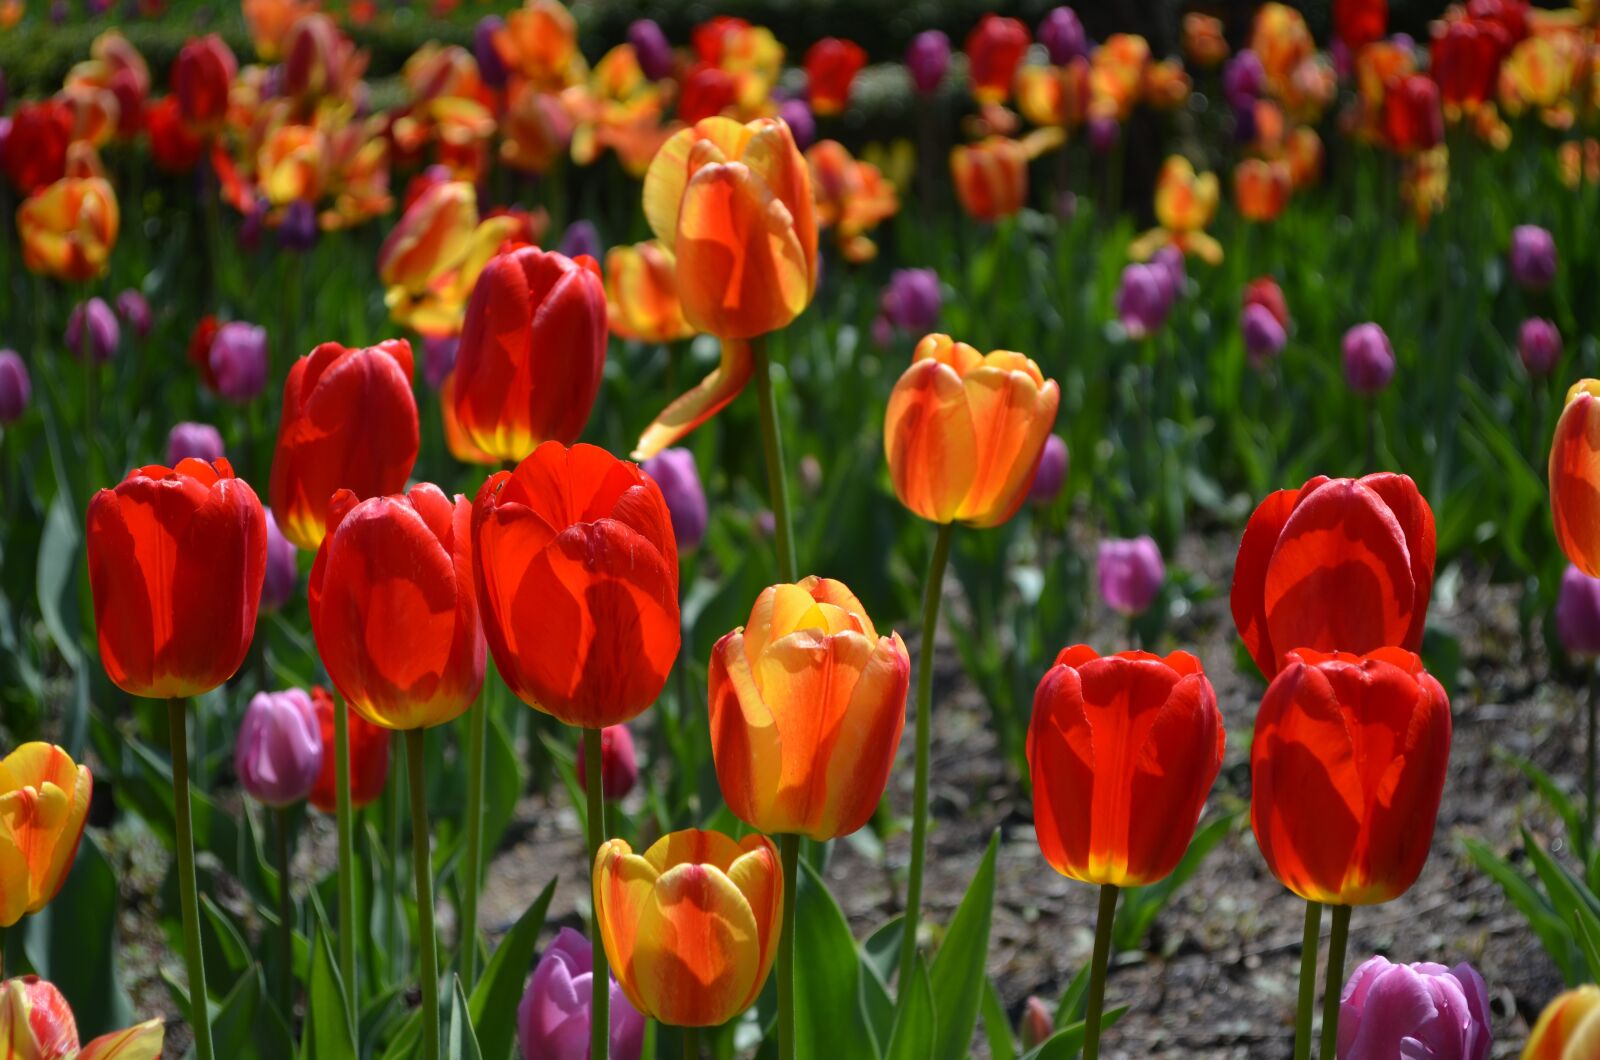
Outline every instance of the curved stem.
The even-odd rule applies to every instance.
[[[1105,884],[1101,887],[1088,993],[1084,1045],[1082,1054],[1083,1060],[1097,1060],[1104,1005],[1105,983],[1109,961],[1112,931],[1118,890],[1117,885]]]
[[[749,340],[760,413],[761,433],[768,480],[769,499],[773,509],[779,577],[782,582],[793,582],[797,576],[797,566],[792,529],[781,432],[771,378],[766,336],[760,336]]]
[[[1312,1024],[1315,1007],[1315,991],[1317,962],[1323,906],[1320,902],[1306,901],[1294,1049],[1294,1060],[1310,1060],[1313,1040]]]
[[[795,1034],[795,989],[794,944],[796,926],[798,870],[801,838],[798,834],[782,834],[779,838],[783,875],[783,918],[777,958],[778,964],[778,1060],[794,1060],[796,1055]]]
[[[430,837],[426,799],[424,754],[425,742],[424,729],[412,729],[405,732],[410,801],[412,814],[414,874],[418,917],[418,932],[421,955],[421,983],[424,1060],[439,1060],[440,1038],[437,960],[429,841]]]
[[[478,700],[470,709],[467,718],[468,731],[465,860],[461,883],[462,917],[460,962],[463,989],[470,994],[476,982],[478,958],[478,901],[482,875],[483,809],[483,783],[488,705],[481,693]]]
[[[188,980],[190,1019],[197,1060],[213,1060],[214,1056],[201,940],[191,810],[188,752],[187,701],[184,697],[167,700],[174,795],[175,822],[182,922]]]
[[[928,797],[931,726],[932,666],[944,575],[953,535],[953,524],[943,524],[939,527],[924,586],[921,641],[919,645],[912,845],[898,982],[901,1006],[909,996],[917,950],[917,933],[922,893],[928,825]]]
[[[606,1060],[609,1046],[609,968],[600,927],[598,895],[592,893],[591,938],[593,962],[591,1012],[591,1035],[590,1060]],[[586,776],[587,816],[590,873],[605,839],[602,742],[600,729],[583,729]]]
[[[354,890],[355,862],[353,836],[353,812],[351,792],[348,704],[342,697],[335,695],[334,714],[337,846],[338,850],[337,883],[339,971],[352,1009],[359,1009],[355,945],[357,931]]]
[[[290,820],[288,807],[279,807],[274,810],[276,838],[276,866],[279,876],[278,907],[279,929],[277,934],[279,969],[277,989],[280,1008],[286,1019],[292,1018],[293,1008],[293,958],[292,935],[293,906],[290,888]]]
[[[1332,926],[1323,1002],[1323,1022],[1321,1032],[1320,1060],[1335,1060],[1337,1045],[1340,1005],[1344,975],[1345,954],[1352,907],[1347,905],[1334,905],[1332,912]]]

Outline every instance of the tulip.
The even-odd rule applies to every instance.
[[[866,52],[855,42],[835,37],[825,37],[815,42],[808,50],[804,59],[810,105],[818,115],[830,116],[842,113],[848,104],[851,86],[856,76],[866,64]]]
[[[1600,381],[1586,379],[1574,384],[1568,391],[1565,405],[1554,432],[1548,466],[1551,509],[1557,539],[1568,559],[1587,575],[1600,576],[1600,450],[1595,439],[1600,438],[1600,407],[1595,400],[1600,394]]]
[[[558,90],[569,83],[573,63],[582,61],[578,51],[576,21],[560,0],[529,0],[526,5],[507,14],[504,27],[496,37],[496,45],[508,67],[540,91]]]
[[[538,962],[517,1011],[518,1040],[523,1056],[563,1060],[588,1060],[591,1029],[590,1001],[593,975],[592,946],[586,938],[569,928],[563,928]],[[619,984],[610,976],[609,1052],[610,1060],[637,1060],[641,1056],[646,1020],[628,1001]]]
[[[1164,658],[1135,650],[1101,658],[1086,645],[1064,649],[1037,689],[1026,751],[1034,789],[1036,829],[1045,859],[1061,874],[1087,883],[1138,886],[1166,878],[1182,858],[1221,764],[1226,735],[1212,688],[1196,658],[1180,650]]]
[[[1359,51],[1364,46],[1380,39],[1386,34],[1388,0],[1335,0],[1333,7],[1333,19],[1336,36],[1352,53]]]
[[[39,912],[60,892],[74,860],[86,821],[93,781],[87,766],[75,764],[63,749],[45,742],[25,743],[0,760],[0,813],[6,825],[0,836],[0,928],[10,928],[25,914]]]
[[[432,484],[419,484],[406,493],[362,499],[346,488],[336,492],[329,505],[328,530],[313,567],[308,586],[311,623],[318,650],[332,681],[353,710],[371,722],[389,729],[415,729],[440,725],[462,714],[477,698],[484,676],[485,652],[472,573],[471,507],[462,495],[451,499]]]
[[[1452,727],[1449,702],[1443,689],[1410,651],[1386,647],[1359,656],[1300,648],[1286,653],[1283,666],[1265,693],[1256,720],[1252,749],[1252,826],[1264,859],[1279,881],[1305,900],[1347,906],[1387,902],[1408,890],[1425,863],[1446,775]]]
[[[47,187],[66,176],[68,150],[73,138],[73,117],[70,107],[63,101],[54,99],[22,104],[11,117],[0,156],[0,164],[19,194],[28,195]]]
[[[1516,282],[1526,290],[1542,291],[1553,282],[1557,270],[1558,256],[1553,236],[1550,231],[1537,225],[1523,224],[1515,227],[1512,233],[1509,257],[1511,271]]]
[[[671,46],[659,24],[650,19],[639,19],[629,24],[627,32],[628,40],[632,45],[641,68],[647,78],[652,81],[661,81],[671,76],[674,64]]]
[[[224,456],[224,443],[219,430],[214,425],[192,422],[179,422],[169,430],[166,453],[168,466],[175,466],[184,459],[193,458],[212,464]]]
[[[1025,25],[1018,20],[989,13],[983,16],[967,37],[965,47],[974,94],[980,104],[1001,103],[1009,96],[1016,69],[1031,43],[1031,37]]]
[[[1087,57],[1089,52],[1088,39],[1081,21],[1071,7],[1061,6],[1053,9],[1046,14],[1037,27],[1037,39],[1045,47],[1051,65],[1064,66],[1076,58]]]
[[[211,464],[190,458],[171,469],[153,465],[133,470],[114,490],[100,489],[88,505],[87,551],[101,661],[114,684],[133,695],[164,700],[195,696],[221,684],[237,671],[251,643],[266,562],[265,516],[254,492],[223,459]]]
[[[780,103],[778,109],[778,117],[788,125],[798,149],[805,151],[815,144],[817,139],[817,127],[812,108],[803,99],[793,98]]]
[[[1245,305],[1241,315],[1241,333],[1247,357],[1254,367],[1262,367],[1278,355],[1286,345],[1287,337],[1284,327],[1268,306],[1258,302],[1253,302]]]
[[[1373,956],[1356,968],[1341,995],[1337,1055],[1340,1060],[1385,1060],[1410,1054],[1440,1060],[1488,1060],[1492,1041],[1487,988],[1480,974],[1467,962],[1449,968],[1437,963],[1394,964],[1381,956]]]
[[[1269,162],[1258,158],[1250,158],[1239,162],[1234,171],[1236,203],[1241,214],[1247,221],[1268,222],[1276,219],[1286,206],[1292,189],[1292,180],[1288,164],[1282,160]]]
[[[242,719],[235,743],[234,768],[244,790],[259,802],[274,807],[288,806],[307,797],[321,771],[324,746],[318,721],[310,696],[301,689],[289,689],[278,693],[259,692],[251,700]]]
[[[325,750],[320,771],[308,795],[311,805],[326,815],[334,815],[337,807],[336,787],[335,710],[345,710],[348,728],[350,788],[352,808],[358,810],[377,800],[385,788],[390,767],[391,747],[390,730],[370,722],[343,703],[336,704],[333,696],[324,687],[316,686],[311,690],[311,699],[317,715],[320,740]]]
[[[120,343],[120,327],[113,311],[103,299],[93,298],[75,305],[69,317],[63,340],[67,349],[80,358],[87,356],[97,363],[109,362]]]
[[[495,40],[504,32],[504,21],[499,15],[487,15],[480,19],[474,28],[473,43],[473,53],[480,76],[487,87],[497,90],[504,88],[508,80],[508,71]]]
[[[148,337],[152,324],[152,315],[148,301],[141,292],[133,288],[128,288],[119,293],[115,300],[115,307],[118,315],[131,327],[140,339]]]
[[[912,334],[926,334],[936,325],[942,302],[941,283],[937,272],[930,268],[906,268],[893,271],[879,298],[880,315],[895,329]]]
[[[1470,18],[1435,23],[1431,51],[1430,73],[1438,82],[1444,105],[1453,112],[1476,107],[1495,94],[1502,56],[1510,45],[1510,39],[1502,27],[1488,20]]]
[[[1194,254],[1209,264],[1218,264],[1224,256],[1220,244],[1204,230],[1216,213],[1220,187],[1214,173],[1198,173],[1186,158],[1174,155],[1167,158],[1159,174],[1154,205],[1159,226],[1140,235],[1129,248],[1129,255],[1136,260],[1146,260],[1163,246],[1172,246],[1186,254]]]
[[[1385,137],[1392,148],[1401,154],[1412,154],[1438,146],[1443,140],[1443,116],[1440,103],[1438,84],[1428,75],[1414,74],[1401,77],[1386,87],[1382,114]]]
[[[655,240],[628,246],[613,247],[607,253],[604,273],[610,330],[620,337],[647,342],[672,342],[690,336],[694,331],[684,319],[677,293],[674,265],[671,255]]]
[[[268,368],[267,332],[264,327],[236,320],[221,325],[210,345],[208,360],[217,392],[226,398],[241,403],[250,401],[260,393],[265,384]]]
[[[638,780],[639,770],[634,743],[630,732],[625,725],[607,726],[601,733],[602,765],[601,769],[602,791],[607,801],[620,801],[632,790]],[[581,754],[576,761],[576,774],[580,787],[587,789],[587,769],[585,759]]]
[[[435,336],[423,335],[422,342],[424,356],[423,369],[424,378],[428,385],[436,390],[442,387],[446,378],[453,372],[458,354],[460,341],[458,336]]]
[[[1246,285],[1242,301],[1243,306],[1259,305],[1266,309],[1285,332],[1290,327],[1290,316],[1282,290],[1276,282],[1269,277],[1263,276],[1252,280]]]
[[[1118,317],[1129,337],[1136,340],[1145,338],[1160,330],[1171,310],[1170,277],[1164,275],[1159,265],[1134,263],[1124,267],[1116,300]]]
[[[586,257],[574,261],[558,253],[523,247],[494,257],[483,269],[469,302],[454,374],[454,411],[460,427],[472,444],[503,461],[520,460],[550,439],[570,445],[581,434],[600,387],[607,345],[607,317],[604,287],[594,260]]]
[[[1158,594],[1165,580],[1165,569],[1159,548],[1153,538],[1146,536],[1125,540],[1109,539],[1100,542],[1097,554],[1097,581],[1101,597],[1112,609],[1126,616],[1135,616],[1146,611]]]
[[[1589,984],[1565,991],[1552,1000],[1541,1013],[1521,1054],[1521,1060],[1591,1060],[1600,1050],[1600,986]]]
[[[272,467],[269,496],[284,535],[300,549],[315,550],[323,540],[330,498],[336,489],[346,488],[362,499],[400,491],[409,477],[418,451],[420,438],[417,409],[411,387],[412,355],[409,343],[396,339],[363,349],[347,348],[332,342],[323,343],[293,365],[285,383],[282,414]]]
[[[306,199],[300,198],[289,203],[285,209],[283,218],[278,228],[277,235],[278,245],[284,249],[296,252],[306,252],[314,246],[319,233],[317,212],[314,204]]]
[[[468,300],[485,265],[507,241],[517,237],[518,223],[514,217],[503,215],[479,220],[476,193],[471,183],[446,179],[426,182],[378,251],[378,272],[387,289],[385,299],[394,320],[427,335],[449,336],[459,334]]]
[[[937,333],[921,340],[910,365],[891,392],[884,428],[884,443],[895,491],[902,504],[921,517],[942,525],[956,521],[979,527],[997,526],[1013,516],[1027,495],[1045,443],[1055,421],[1061,395],[1055,381],[1046,381],[1035,362],[1019,353],[998,350],[986,355]]]
[[[1052,1007],[1036,995],[1030,995],[1026,1000],[1018,1030],[1019,1043],[1025,1053],[1034,1049],[1052,1036],[1055,1030],[1055,1019]]]
[[[298,582],[297,552],[294,546],[282,534],[270,509],[266,509],[267,535],[267,558],[260,606],[263,611],[272,611],[282,606],[294,592]]]
[[[923,96],[930,96],[936,92],[948,69],[951,57],[951,47],[947,35],[939,30],[925,30],[914,36],[907,49],[905,63],[917,93]]]
[[[196,131],[214,132],[219,129],[226,115],[232,82],[237,73],[237,59],[219,35],[212,34],[185,42],[173,65],[171,75],[172,93],[177,98],[180,113],[184,122]]]
[[[1355,393],[1370,397],[1386,388],[1395,371],[1395,356],[1387,335],[1378,324],[1367,322],[1353,327],[1346,332],[1341,343],[1343,365],[1346,382]]]
[[[1563,573],[1555,613],[1556,631],[1563,647],[1569,656],[1585,659],[1600,656],[1600,579],[1585,574],[1575,566],[1569,564]]]
[[[992,136],[975,144],[958,146],[951,151],[950,160],[952,179],[959,200],[965,212],[978,221],[992,221],[1018,213],[1027,200],[1028,150],[1021,142],[1004,137]]]
[[[696,123],[707,118],[721,115],[736,103],[739,93],[739,83],[733,74],[709,63],[699,63],[683,76],[677,107],[679,120]]]
[[[7,1046],[7,1060],[160,1060],[164,1043],[165,1025],[162,1019],[152,1019],[132,1027],[106,1034],[81,1045],[73,1012],[64,996],[53,984],[31,975],[0,982],[0,1041]]]
[[[70,282],[85,282],[104,274],[119,231],[119,214],[116,196],[109,182],[97,177],[65,177],[33,193],[18,208],[16,222],[23,248],[24,263],[30,271]]]
[[[1268,680],[1279,672],[1283,653],[1292,647],[1364,653],[1388,645],[1416,651],[1421,643],[1435,568],[1435,527],[1432,511],[1409,476],[1381,473],[1358,479],[1312,478],[1300,490],[1282,490],[1269,495],[1252,514],[1241,540],[1230,597],[1234,620],[1248,651]]]
[[[1253,50],[1241,50],[1224,68],[1223,75],[1224,95],[1236,111],[1242,110],[1249,111],[1264,90],[1265,72],[1259,57]]]
[[[696,549],[704,539],[708,522],[707,503],[692,451],[684,448],[668,448],[643,462],[640,467],[659,487],[669,510],[674,537],[680,549]]]
[[[0,426],[16,422],[26,410],[31,400],[31,382],[25,363],[14,350],[0,348]]]
[[[1183,52],[1190,62],[1203,69],[1213,69],[1227,59],[1229,50],[1222,21],[1216,17],[1196,12],[1189,12],[1184,15],[1182,27]]]
[[[1037,506],[1046,506],[1053,503],[1063,488],[1069,468],[1069,455],[1066,443],[1057,434],[1051,434],[1046,439],[1029,493],[1029,501]]]
[[[1550,375],[1556,367],[1562,354],[1562,339],[1557,326],[1548,319],[1535,317],[1526,319],[1519,328],[1518,343],[1518,353],[1525,368],[1532,377],[1543,377]]]
[[[747,625],[722,636],[713,649],[709,674],[711,739],[720,787],[731,811],[754,828],[773,834],[804,835],[820,842],[853,833],[868,822],[882,797],[903,730],[910,670],[908,654],[898,634],[879,635],[858,599],[842,583],[810,576],[797,584],[773,586],[760,593]]]
[[[576,259],[583,254],[596,259],[601,255],[601,243],[598,231],[593,222],[585,219],[578,219],[568,225],[557,248],[559,253],[569,258]]]
[[[678,559],[669,510],[659,487],[638,468],[594,446],[545,442],[512,471],[496,472],[480,489],[471,518],[477,589],[486,636],[500,674],[523,702],[570,725],[597,730],[631,720],[657,699],[679,650]]]
[[[144,117],[153,160],[160,169],[172,173],[187,173],[195,168],[205,150],[205,142],[182,123],[177,97],[169,96],[146,105]]]
[[[611,839],[600,848],[594,867],[595,915],[608,959],[629,1002],[638,1011],[665,1024],[690,1027],[719,1026],[749,1007],[760,992],[775,959],[784,892],[777,851],[768,838],[754,833],[736,841],[722,834],[689,829],[664,836],[639,856],[622,839]]]
[[[784,122],[763,118],[743,126],[727,118],[707,118],[669,138],[655,156],[645,177],[644,212],[658,240],[676,257],[678,290],[686,320],[696,329],[724,339],[752,339],[788,325],[811,302],[817,277],[817,230],[810,171]]]

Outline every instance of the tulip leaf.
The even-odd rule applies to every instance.
[[[1113,951],[1121,952],[1140,948],[1154,921],[1182,885],[1196,873],[1207,856],[1230,833],[1238,811],[1230,811],[1215,816],[1196,832],[1186,852],[1172,873],[1162,880],[1150,885],[1123,890],[1120,907],[1115,916],[1113,930]]]
[[[1064,1026],[1083,1019],[1086,1009],[1087,997],[1091,968],[1089,964],[1085,964],[1073,978],[1064,992],[1057,1006],[1054,1017],[1054,1023],[1058,1026]]]
[[[1016,1056],[1016,1045],[1005,1009],[991,978],[985,975],[980,1013],[993,1060],[1009,1060]]]
[[[552,879],[496,948],[471,996],[469,1010],[475,1027],[480,1051],[487,1060],[505,1060],[510,1056],[516,1033],[516,1012],[526,978],[533,963],[539,936],[555,891],[556,880]]]
[[[936,1004],[926,963],[918,959],[913,980],[909,987],[902,985],[901,989],[905,996],[897,1011],[893,1029],[885,1055],[885,1060],[924,1060],[935,1055],[937,1024]]]
[[[1572,910],[1571,917],[1578,942],[1590,969],[1600,969],[1600,918],[1592,910],[1580,905]]]
[[[1571,836],[1583,836],[1582,812],[1573,799],[1564,792],[1550,774],[1526,758],[1497,749],[1496,756],[1522,772],[1541,794],[1550,808],[1559,816]]]
[[[306,1018],[302,1033],[301,1060],[355,1060],[353,1021],[332,945],[332,937],[323,918],[319,914],[313,936],[311,962],[306,990]]]
[[[277,1060],[295,1055],[293,1038],[283,1019],[272,1005],[266,1002],[266,992],[260,966],[252,966],[239,978],[234,987],[215,1009],[212,1027],[216,1055],[235,1060]]]
[[[1060,1029],[1044,1042],[1024,1055],[1023,1060],[1074,1060],[1082,1049],[1086,1033],[1085,1023],[1081,1020]],[[1126,1005],[1121,1005],[1105,1011],[1102,1017],[1102,1030],[1114,1025],[1130,1008]]]
[[[877,1060],[858,1000],[863,964],[845,916],[814,868],[801,861],[797,891],[795,955],[795,1049],[798,1056],[827,1056],[834,1060]],[[854,1014],[857,1026],[840,1026],[847,1013]]]
[[[956,911],[930,969],[930,981],[937,1018],[936,1049],[931,1055],[938,1060],[965,1060],[971,1047],[982,999],[983,969],[986,963],[995,884],[995,870],[999,831],[992,835],[985,854],[966,893]]]
[[[482,1060],[479,1044],[468,1011],[468,1003],[458,976],[452,976],[452,988],[443,1026],[444,1046],[443,1056],[448,1060]]]
[[[1500,885],[1506,896],[1522,914],[1569,985],[1576,985],[1586,980],[1582,958],[1567,926],[1551,907],[1549,901],[1508,862],[1479,840],[1465,837],[1462,842],[1471,860]]]

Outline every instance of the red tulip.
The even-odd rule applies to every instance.
[[[806,53],[805,66],[811,108],[819,115],[831,115],[841,113],[847,106],[853,81],[866,63],[866,52],[853,41],[828,36],[816,42]]]
[[[0,155],[6,174],[19,193],[26,195],[55,182],[66,175],[68,146],[72,138],[73,119],[70,108],[63,102],[53,99],[20,105],[12,117],[10,129]]]
[[[1388,11],[1388,0],[1333,0],[1333,18],[1336,36],[1353,54],[1367,44],[1383,38],[1386,32]]]
[[[1498,22],[1478,19],[1457,19],[1435,24],[1431,50],[1430,73],[1438,84],[1443,104],[1448,108],[1472,107],[1492,98],[1496,90],[1501,60],[1512,45],[1505,28]]]
[[[1440,105],[1439,88],[1433,79],[1425,75],[1407,75],[1390,84],[1384,95],[1383,118],[1384,133],[1390,147],[1398,153],[1413,154],[1437,146],[1443,139],[1443,116]]]
[[[1010,93],[1015,72],[1031,42],[1031,35],[1022,21],[989,13],[985,15],[967,37],[965,45],[974,94],[980,103],[998,103],[1004,101]]]
[[[387,781],[391,755],[390,730],[373,724],[341,702],[337,707],[346,711],[349,747],[351,802],[353,808],[359,809],[375,801],[382,793]],[[323,686],[315,686],[311,693],[313,705],[317,712],[324,752],[321,771],[308,797],[311,804],[321,812],[332,815],[337,808],[334,712],[336,705],[334,697]]]
[[[179,111],[184,121],[196,131],[215,132],[226,116],[232,82],[237,72],[237,60],[228,45],[216,33],[187,41],[179,52],[171,71],[172,94],[178,99]]]
[[[176,97],[169,96],[147,105],[145,112],[145,122],[149,136],[152,157],[158,167],[169,172],[182,173],[192,171],[201,158],[204,148],[204,141],[193,133],[182,121]]]

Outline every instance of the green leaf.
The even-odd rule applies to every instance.
[[[862,961],[844,915],[813,867],[802,862],[798,884],[795,950],[795,1048],[797,1056],[827,1056],[832,1060],[877,1060],[858,1002]],[[858,1018],[854,1027],[841,1025],[851,1012]]]
[[[1194,876],[1207,856],[1228,835],[1237,815],[1236,811],[1215,816],[1196,832],[1185,854],[1171,874],[1155,884],[1123,890],[1121,906],[1115,916],[1113,930],[1113,952],[1139,949],[1156,918],[1184,883]]]
[[[1584,981],[1582,958],[1564,921],[1555,913],[1545,896],[1540,893],[1512,866],[1481,841],[1465,837],[1462,842],[1471,860],[1483,871],[1499,883],[1507,898],[1522,914],[1569,985],[1577,985]]]
[[[1561,819],[1569,836],[1578,837],[1583,836],[1582,812],[1574,801],[1560,787],[1551,775],[1526,758],[1502,751],[1496,755],[1522,772],[1542,795],[1551,808]]]
[[[1600,969],[1600,916],[1581,905],[1572,909],[1571,918],[1580,948],[1590,969]]]
[[[312,942],[312,958],[306,990],[307,1015],[302,1033],[301,1060],[355,1060],[353,1023],[343,984],[340,978],[329,930],[319,914]]]
[[[226,972],[224,978],[237,978],[243,975],[253,962],[249,946],[225,912],[205,893],[198,896],[204,917],[204,926],[210,930],[205,933],[208,981],[214,984],[213,973]]]
[[[992,979],[985,975],[983,987],[982,1006],[980,1011],[992,1060],[1011,1060],[1016,1054],[1016,1045],[1008,1018]]]
[[[1090,980],[1091,966],[1086,963],[1074,977],[1063,994],[1057,1006],[1053,1022],[1060,1028],[1083,1019],[1086,1011],[1087,995]]]
[[[1085,1023],[1080,1020],[1061,1029],[1025,1055],[1023,1060],[1073,1060],[1081,1052],[1086,1034]],[[1102,1016],[1102,1031],[1118,1022],[1129,1009],[1128,1005],[1120,1005],[1104,1012]]]
[[[926,1060],[934,1055],[936,1040],[936,1009],[927,964],[917,959],[912,985],[902,985],[903,1003],[899,1006],[884,1060]]]
[[[482,1060],[479,1044],[468,1011],[468,1003],[458,976],[452,976],[452,989],[443,1027],[444,1043],[444,1057],[448,1060]]]
[[[510,1056],[516,1033],[516,1011],[557,882],[552,879],[496,948],[472,994],[469,1009],[482,1055],[489,1060],[505,1060]]]
[[[116,946],[118,913],[120,908],[118,876],[93,833],[84,834],[75,861],[60,892],[44,910],[25,919],[26,947],[37,963],[37,972],[58,987],[74,1010],[81,1035],[93,1036],[125,1027],[134,1021],[133,1009],[122,986]]]
[[[929,977],[937,1018],[936,1049],[933,1055],[940,1060],[965,1060],[970,1049],[980,1008],[993,904],[998,837],[997,831],[992,836],[985,854],[950,924],[945,937],[932,963]]]
[[[295,1047],[291,1033],[276,1009],[267,1002],[261,966],[252,966],[242,975],[220,1005],[214,1006],[213,1037],[216,1054],[229,1060],[281,1060],[295,1056]]]

